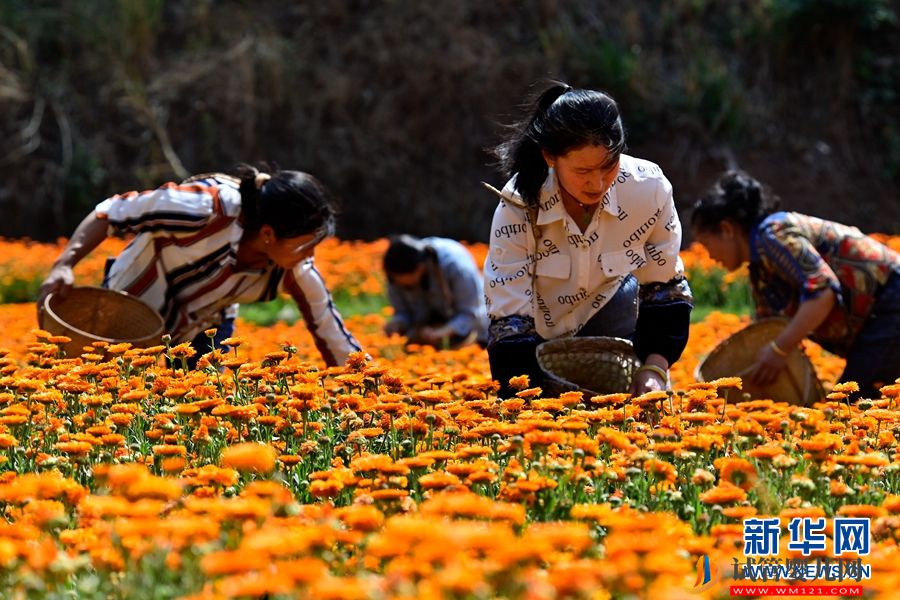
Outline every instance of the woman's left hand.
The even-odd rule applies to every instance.
[[[650,371],[639,371],[633,378],[630,390],[631,396],[638,396],[651,391],[663,391],[667,388],[667,384],[657,373]]]
[[[424,326],[419,331],[419,335],[424,341],[433,345],[440,345],[445,338],[449,338],[454,331],[447,324],[442,326]]]
[[[632,396],[637,396],[654,391],[663,391],[667,389],[668,383],[668,365],[663,357],[654,354],[648,357],[644,367],[638,369],[635,373],[629,390]],[[655,368],[646,368],[646,366],[657,367]]]

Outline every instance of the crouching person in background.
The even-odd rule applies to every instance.
[[[484,302],[482,274],[468,250],[457,241],[438,237],[418,238],[408,235],[392,237],[383,259],[383,264],[388,284],[388,298],[394,310],[393,318],[385,325],[385,333],[406,335],[410,343],[426,344],[442,348],[455,348],[476,342],[484,345],[487,337],[487,319]]]

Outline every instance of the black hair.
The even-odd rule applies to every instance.
[[[778,210],[781,201],[765,186],[745,172],[737,170],[729,170],[721,175],[717,181],[694,205],[691,218],[691,226],[700,231],[716,233],[723,221],[733,221],[747,234],[760,220]]]
[[[612,97],[603,92],[584,89],[575,89],[562,82],[554,81],[532,100],[527,118],[511,126],[512,134],[493,151],[506,178],[516,176],[515,188],[528,205],[535,205],[538,201],[540,189],[548,174],[548,169],[542,150],[553,156],[560,156],[587,145],[598,145],[608,149],[611,163],[626,149],[624,128],[617,103]]]
[[[434,251],[423,240],[407,234],[390,237],[389,245],[383,257],[383,267],[386,273],[399,275],[413,272],[421,265],[434,256]]]
[[[324,227],[329,228],[329,234],[333,233],[336,210],[334,202],[324,185],[315,177],[305,172],[288,170],[278,170],[258,188],[256,180],[261,173],[257,168],[247,165],[239,165],[236,170],[240,179],[240,189],[245,231],[256,232],[264,225],[270,225],[279,239],[295,237],[310,234]]]

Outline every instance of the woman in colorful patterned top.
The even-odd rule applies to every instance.
[[[758,317],[777,315],[790,317],[790,322],[771,344],[760,351],[755,369],[750,376],[759,384],[772,382],[784,366],[786,354],[808,336],[826,349],[847,359],[846,368],[840,380],[858,382],[861,394],[879,396],[878,387],[900,378],[900,255],[852,227],[793,212],[777,212],[778,199],[756,180],[742,172],[731,171],[722,175],[713,188],[696,203],[691,220],[695,239],[706,247],[711,257],[731,271],[748,262],[750,266],[750,279]]]
[[[525,373],[539,386],[541,374],[535,356],[536,346],[544,340],[569,336],[611,336],[632,339],[642,365],[634,377],[631,391],[638,394],[668,387],[668,368],[679,358],[687,342],[692,299],[679,256],[681,229],[673,201],[672,187],[656,164],[624,154],[626,137],[616,102],[605,93],[554,83],[539,95],[529,115],[496,151],[507,180],[492,222],[489,252],[484,266],[486,303],[490,320],[488,354],[493,377],[501,383],[501,396],[509,393],[508,378]]]
[[[109,267],[103,286],[133,294],[158,311],[175,342],[191,341],[199,355],[211,348],[205,330],[217,327],[216,346],[232,334],[238,304],[271,300],[284,290],[295,299],[326,364],[343,364],[349,353],[360,350],[359,344],[347,330],[313,261],[314,247],[334,231],[334,208],[323,185],[313,176],[299,171],[278,171],[270,176],[244,165],[239,178],[217,173],[195,176],[179,184],[170,182],[155,190],[115,195],[103,201],[81,222],[39,291],[38,308],[52,291],[64,295],[73,282],[72,268],[112,233],[136,235]]]

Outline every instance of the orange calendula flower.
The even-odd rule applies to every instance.
[[[312,496],[318,498],[332,498],[337,496],[343,490],[344,485],[340,480],[331,478],[327,479],[311,481],[309,488],[309,491]]]
[[[152,448],[153,453],[158,456],[186,456],[187,452],[186,447],[182,445],[154,445]]]
[[[764,460],[770,460],[777,456],[785,454],[784,448],[779,444],[773,443],[769,443],[752,449],[746,453],[748,457]]]
[[[401,500],[408,497],[409,493],[407,490],[395,489],[381,489],[379,490],[375,490],[370,493],[371,498],[375,500],[389,501],[396,500]]]
[[[714,465],[719,471],[721,481],[727,482],[737,486],[746,491],[755,485],[758,478],[755,467],[745,459],[732,457],[725,457],[714,460]]]
[[[742,489],[730,483],[723,483],[701,494],[699,499],[706,504],[726,504],[740,502],[746,499],[746,492]]]
[[[900,495],[888,495],[882,503],[882,507],[889,513],[894,514],[892,515],[900,514]]]
[[[447,472],[435,472],[424,475],[418,479],[419,485],[425,489],[442,489],[451,486],[459,485],[461,483],[459,477]]]
[[[842,393],[848,394],[860,391],[858,383],[854,381],[847,382],[838,383],[833,386],[832,391]]]
[[[366,505],[359,505],[338,509],[335,514],[348,528],[360,531],[364,531],[368,532],[377,530],[384,523],[384,514],[374,506]]]
[[[290,467],[298,464],[302,461],[302,457],[297,455],[288,455],[284,454],[279,456],[278,459],[283,465]]]
[[[742,389],[742,379],[739,377],[722,377],[709,382],[717,388],[734,388],[740,390]]]
[[[519,375],[521,376],[516,376],[509,379],[509,387],[515,390],[523,390],[527,388],[529,384],[529,375]]]
[[[262,569],[269,565],[270,559],[265,553],[249,551],[239,551],[222,551],[209,553],[201,559],[200,566],[204,573],[209,576],[237,573],[242,573]]]
[[[530,399],[535,398],[540,396],[542,392],[542,388],[538,387],[533,387],[516,392],[516,396],[523,399]]]
[[[837,511],[839,515],[846,517],[859,517],[873,519],[884,516],[886,512],[883,507],[870,505],[850,505],[848,504],[840,507]]]
[[[61,452],[73,455],[83,455],[88,453],[93,449],[93,445],[87,442],[79,441],[72,441],[68,442],[59,442],[54,445],[55,448]]]
[[[757,514],[757,509],[752,506],[735,506],[733,507],[726,507],[722,509],[722,513],[725,517],[737,519],[742,519],[751,517]]]
[[[220,462],[222,466],[234,468],[238,471],[245,472],[270,473],[274,470],[277,453],[275,449],[265,444],[255,443],[243,443],[227,447],[223,450]]]
[[[170,349],[170,354],[175,358],[189,358],[195,355],[197,351],[193,347],[189,342],[184,342],[186,343],[179,344],[175,346]]]
[[[351,369],[359,370],[367,366],[368,358],[365,352],[361,351],[352,352],[347,355],[346,366]]]

